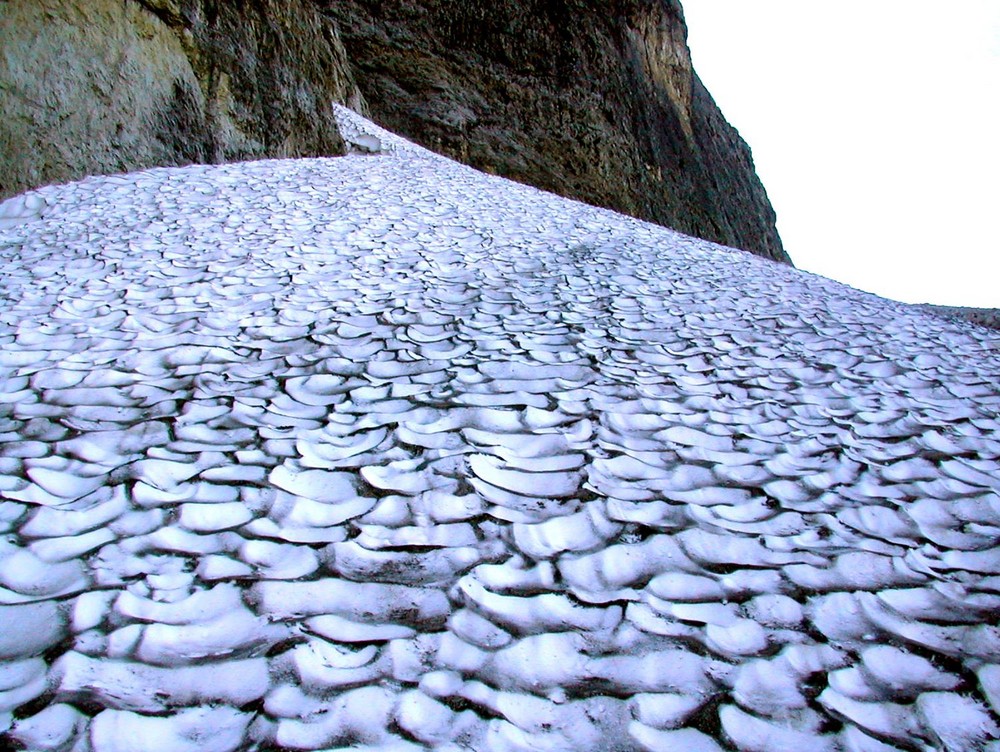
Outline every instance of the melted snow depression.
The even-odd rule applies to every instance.
[[[342,127],[355,152],[345,157],[152,170],[41,189],[0,206],[0,527],[0,744],[15,748],[104,752],[232,752],[236,750],[748,750],[767,751],[996,750],[1000,707],[1000,332],[944,319],[749,255],[474,171],[422,150],[341,109]]]

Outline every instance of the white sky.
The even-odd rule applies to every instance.
[[[797,266],[897,300],[1000,308],[1000,0],[839,0],[683,0],[695,68],[729,120],[751,146],[757,170],[774,205],[784,246]]]

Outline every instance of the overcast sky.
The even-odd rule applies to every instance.
[[[896,300],[1000,308],[1000,0],[842,0],[836,3],[811,0],[683,0],[695,68],[727,117],[752,147],[756,167],[778,215],[778,230],[796,266]]]

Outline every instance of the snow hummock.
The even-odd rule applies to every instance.
[[[40,750],[232,752],[251,749],[507,750],[986,750],[1000,745],[1000,338],[997,332],[934,317],[750,255],[486,175],[432,154],[338,107],[348,157],[152,170],[39,189],[0,206],[0,745]]]

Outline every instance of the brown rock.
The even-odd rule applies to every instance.
[[[144,0],[140,3],[115,0],[9,0],[0,6],[0,109],[0,199],[43,184],[153,166],[272,157],[334,155],[344,150],[328,103],[356,99],[345,56],[332,23],[307,0],[254,0],[244,3],[218,3],[207,0]]]

